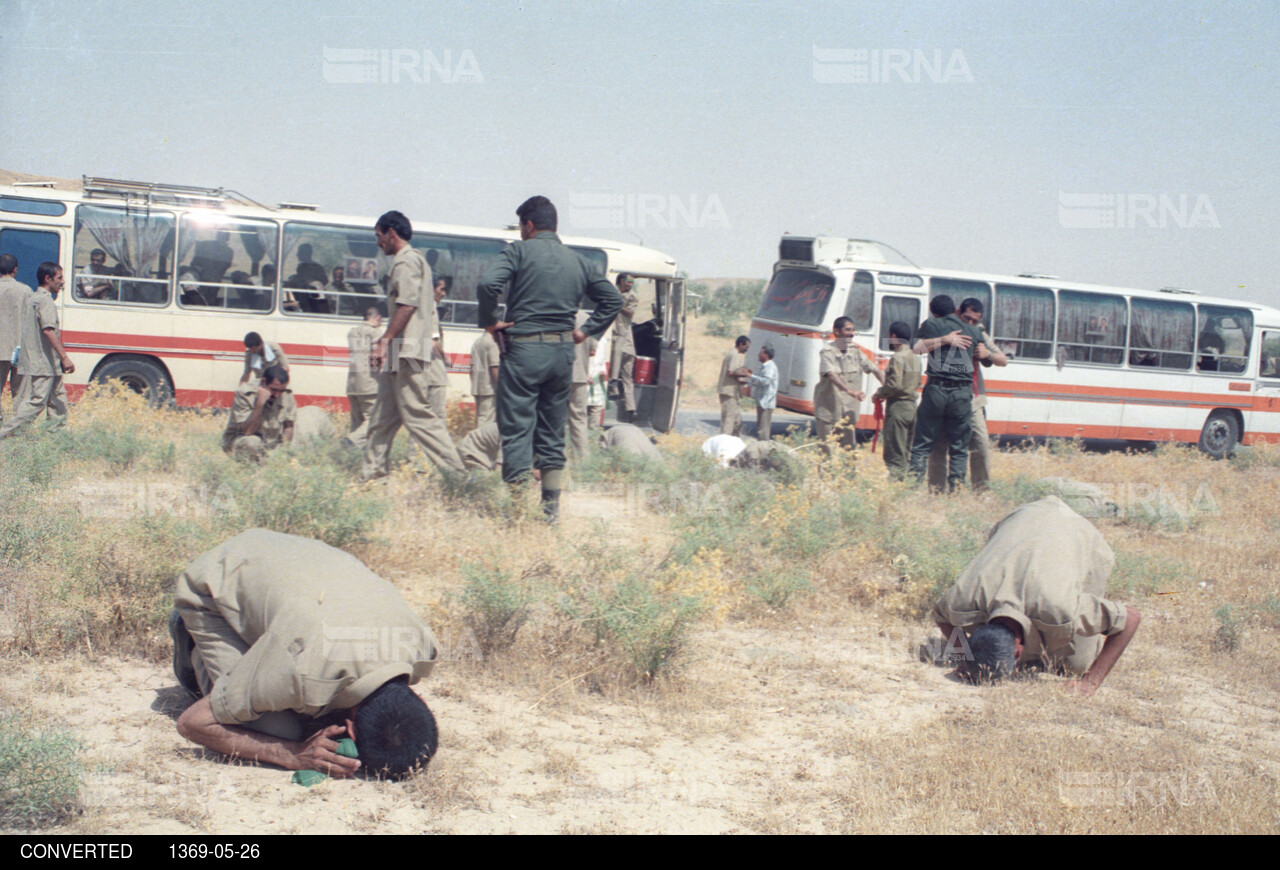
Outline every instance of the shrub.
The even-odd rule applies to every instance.
[[[747,581],[745,588],[752,595],[769,607],[778,610],[786,609],[795,597],[811,590],[812,586],[804,573],[779,567],[777,570],[762,573]]]
[[[661,594],[656,585],[637,576],[629,576],[605,593],[588,595],[583,619],[596,627],[597,636],[611,643],[629,662],[642,679],[650,681],[669,668],[686,641],[689,629],[704,609],[703,603],[693,596],[668,596]]]
[[[519,630],[527,621],[534,598],[528,581],[530,571],[516,581],[506,572],[499,569],[485,569],[473,564],[463,565],[466,582],[457,599],[468,612],[465,621],[475,634],[482,653],[486,656],[513,646]]]
[[[83,770],[78,758],[82,746],[69,732],[54,728],[34,730],[26,726],[18,714],[0,715],[0,827],[30,827],[64,821],[73,811],[83,777]]]
[[[1243,634],[1243,628],[1235,605],[1229,604],[1222,604],[1214,610],[1213,614],[1219,625],[1215,633],[1212,644],[1215,649],[1230,653],[1236,651],[1240,644]]]

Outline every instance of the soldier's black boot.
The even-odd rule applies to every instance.
[[[562,469],[544,469],[541,474],[542,480],[541,503],[544,515],[548,524],[557,524],[559,517],[559,503],[561,491],[561,483]]]

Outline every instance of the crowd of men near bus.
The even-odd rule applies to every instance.
[[[177,720],[179,733],[222,754],[339,776],[365,771],[398,778],[426,764],[438,747],[434,715],[408,686],[427,676],[439,654],[432,634],[395,589],[349,555],[319,542],[255,528],[196,558],[178,580],[170,624],[176,677],[197,699]],[[363,481],[389,474],[391,444],[400,427],[446,475],[502,463],[503,481],[516,488],[538,479],[544,513],[553,524],[558,518],[567,429],[571,453],[580,454],[586,443],[586,368],[595,342],[626,308],[627,275],[613,283],[556,237],[556,208],[544,197],[533,197],[517,209],[522,241],[507,246],[477,285],[479,337],[472,351],[477,426],[459,445],[445,426],[446,369],[436,308],[443,290],[421,253],[409,245],[412,227],[401,212],[386,212],[374,226],[378,246],[392,261],[386,284],[387,321],[375,305],[350,333],[351,443],[364,445]],[[1133,637],[1139,613],[1103,597],[1114,556],[1099,531],[1064,500],[1051,496],[1021,506],[996,525],[982,550],[939,601],[932,615],[947,645],[935,660],[946,665],[955,652],[956,677],[974,682],[999,679],[1024,665],[1071,676],[1065,687],[1086,695],[1096,691]],[[886,460],[897,473],[923,477],[936,443],[945,443],[951,486],[964,483],[974,413],[975,363],[1003,364],[979,326],[982,306],[938,296],[920,329],[892,324],[894,356],[884,373],[851,340],[856,330],[846,317],[834,322],[835,339],[822,353],[822,383],[814,396],[819,435],[852,449],[865,373],[881,382],[874,398],[885,403]],[[296,407],[290,388],[292,366],[283,348],[266,336],[246,335],[245,365],[223,435],[223,449],[240,459],[262,459],[271,448],[303,438],[333,437],[322,409]],[[63,285],[57,264],[42,264],[37,292],[16,282],[13,256],[0,255],[0,349],[18,375],[19,420],[28,406],[64,410],[53,368],[75,369],[59,339],[53,298]],[[758,372],[745,365],[749,341],[741,337],[721,370],[722,423],[729,436],[740,432],[739,386],[749,382],[757,399],[759,436],[768,439],[778,379],[771,346],[760,348]],[[413,637],[389,658],[378,644],[353,644],[339,656],[323,645],[285,650],[275,637],[326,637],[326,619],[338,619],[359,638],[392,627]],[[611,428],[611,443],[623,445],[630,430],[652,449],[634,425]],[[918,354],[928,354],[927,383],[917,412],[915,395],[923,373]]]

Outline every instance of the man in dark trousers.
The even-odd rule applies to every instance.
[[[532,467],[541,471],[543,509],[551,522],[558,518],[566,420],[572,388],[572,369],[575,344],[600,335],[609,327],[622,307],[622,297],[595,266],[562,244],[556,233],[557,211],[545,196],[533,196],[517,208],[521,241],[508,245],[478,283],[479,325],[493,333],[503,333],[506,345],[497,381],[497,420],[502,439],[504,481],[512,485],[526,480]],[[581,329],[575,328],[575,316],[584,293],[596,307]],[[498,321],[495,314],[505,288],[507,321]]]

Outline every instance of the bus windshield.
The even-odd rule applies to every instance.
[[[757,315],[762,318],[811,326],[819,326],[825,317],[827,306],[834,289],[834,276],[813,270],[788,268],[777,271],[767,289]]]

